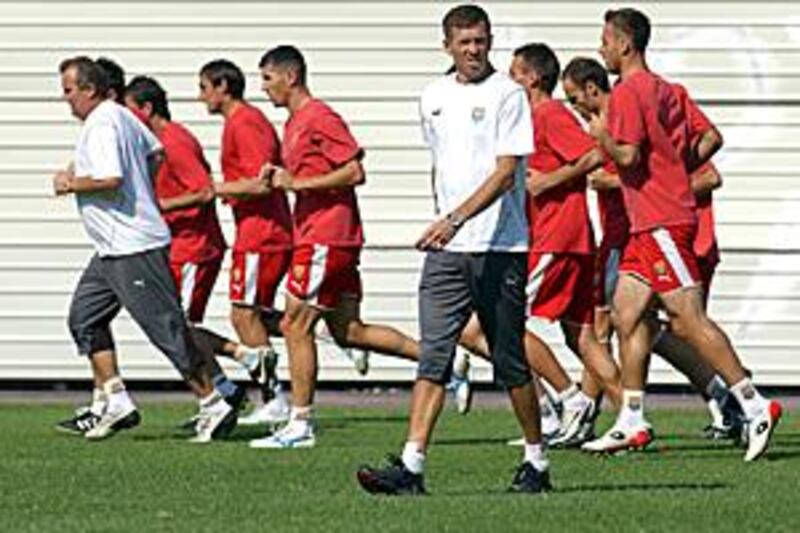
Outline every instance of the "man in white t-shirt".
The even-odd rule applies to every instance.
[[[89,357],[95,375],[107,395],[107,406],[98,423],[84,435],[89,440],[104,439],[118,430],[136,426],[141,419],[119,376],[110,324],[123,306],[149,338],[170,360],[200,400],[201,413],[194,442],[207,442],[235,426],[236,413],[214,389],[207,361],[192,343],[169,267],[168,256],[170,233],[159,212],[153,191],[152,178],[161,149],[160,143],[129,110],[107,99],[108,79],[101,67],[88,57],[76,57],[62,62],[59,68],[64,99],[70,105],[73,115],[83,122],[76,146],[72,168],[56,173],[52,184],[57,195],[75,194],[82,221],[96,251],[83,273],[74,292],[69,314],[69,328],[80,353]]]
[[[516,492],[539,493],[550,489],[548,464],[541,442],[539,411],[523,346],[528,235],[525,207],[525,159],[533,150],[533,135],[530,110],[524,90],[505,75],[495,71],[487,59],[491,43],[490,21],[485,11],[476,5],[464,5],[451,9],[443,20],[444,46],[454,61],[455,71],[428,85],[422,95],[420,109],[424,137],[432,152],[434,197],[438,220],[431,224],[417,243],[417,249],[427,251],[419,289],[421,355],[412,398],[408,439],[401,456],[391,460],[387,467],[362,467],[357,474],[362,487],[370,493],[417,494],[425,492],[423,470],[426,450],[443,403],[445,383],[451,371],[456,342],[471,313],[475,310],[488,342],[497,382],[507,390],[526,441],[524,458],[509,489]]]

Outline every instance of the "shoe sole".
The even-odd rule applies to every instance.
[[[231,410],[211,433],[212,440],[222,439],[228,436],[233,430],[236,427],[238,419],[238,412],[235,408]]]
[[[466,399],[464,400],[463,407],[459,403],[457,406],[457,412],[462,415],[467,415],[471,410],[473,398],[473,390],[471,386],[467,385],[468,387],[468,391]]]
[[[87,440],[94,441],[98,441],[103,440],[112,436],[121,430],[131,429],[139,425],[141,421],[141,416],[138,410],[134,410],[122,418],[111,425],[108,432],[102,435],[95,436],[91,436],[88,431],[83,435]]]
[[[255,449],[297,449],[310,448],[315,447],[316,442],[315,439],[303,439],[305,440],[298,441],[290,445],[286,445],[280,442],[276,445],[258,445],[260,444],[253,445],[252,442],[249,445],[250,448]]]

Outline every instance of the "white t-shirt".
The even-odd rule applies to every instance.
[[[429,84],[422,93],[420,107],[423,135],[432,152],[434,171],[434,196],[436,212],[440,216],[451,212],[479,188],[495,169],[497,156],[521,156],[515,175],[515,185],[482,212],[467,221],[444,249],[455,252],[528,251],[528,230],[525,205],[526,156],[533,151],[533,131],[531,111],[524,89],[502,73],[495,72],[480,83],[463,84],[456,81],[455,73],[443,77]]]
[[[87,232],[100,256],[122,256],[170,245],[169,229],[160,215],[148,169],[148,156],[162,148],[156,137],[126,108],[110,101],[104,101],[89,114],[80,131],[74,154],[74,170],[76,176],[98,179],[122,177],[122,184],[118,189],[102,193],[76,194],[78,207]]]

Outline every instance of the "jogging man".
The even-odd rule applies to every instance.
[[[152,342],[167,356],[199,399],[200,411],[195,442],[208,442],[235,426],[236,412],[212,386],[210,370],[193,344],[170,273],[168,260],[169,232],[159,213],[152,187],[152,177],[161,149],[160,143],[127,109],[107,99],[108,79],[103,70],[89,58],[77,57],[63,61],[59,67],[64,98],[70,106],[74,116],[83,122],[75,150],[73,167],[54,175],[54,188],[57,195],[75,194],[84,225],[97,250],[83,273],[74,292],[69,314],[70,330],[80,353],[89,357],[95,374],[105,393],[107,404],[98,423],[84,434],[87,439],[96,440],[108,437],[116,431],[138,425],[140,417],[119,376],[110,323],[123,306]]]
[[[550,489],[548,463],[541,442],[539,410],[524,352],[525,288],[528,235],[525,207],[525,159],[533,150],[533,133],[525,90],[494,69],[488,58],[492,38],[489,18],[485,11],[477,5],[461,5],[450,10],[443,19],[444,49],[453,59],[455,70],[430,84],[423,91],[420,106],[423,134],[433,156],[433,178],[436,212],[440,217],[426,229],[416,246],[426,252],[419,292],[421,351],[417,377],[412,395],[408,436],[401,457],[393,458],[386,467],[363,467],[356,473],[361,486],[370,493],[417,494],[425,492],[423,469],[428,446],[444,399],[444,384],[448,378],[458,337],[474,309],[487,339],[497,382],[507,390],[526,442],[524,456],[510,487],[514,491],[537,493]]]

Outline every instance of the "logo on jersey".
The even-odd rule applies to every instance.
[[[668,269],[666,264],[663,260],[659,260],[653,264],[653,270],[659,279],[669,279]]]
[[[441,114],[442,110],[441,108],[436,108],[438,109],[433,110],[431,114],[435,117],[439,116]]]
[[[482,121],[483,120],[485,116],[486,110],[484,107],[476,107],[472,109],[472,113],[471,114],[473,121],[478,122]]]

